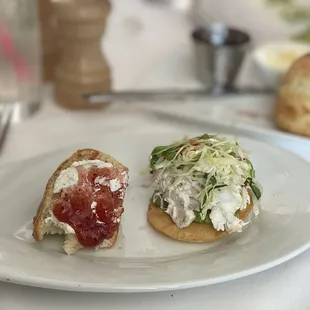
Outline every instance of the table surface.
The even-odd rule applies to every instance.
[[[0,283],[0,309],[43,309],[129,309],[176,309],[181,310],[210,309],[282,309],[310,309],[310,301],[308,295],[310,288],[310,253],[309,251],[286,263],[263,273],[238,280],[202,288],[171,292],[139,294],[100,294],[64,292],[27,287],[4,283]],[[113,69],[116,89],[176,86],[196,87],[200,85],[193,79],[190,48],[187,35],[190,28],[189,16],[180,11],[166,10],[148,6],[137,0],[131,0],[130,6],[127,0],[118,0],[115,6],[104,46]],[[7,145],[1,157],[1,164],[17,161],[73,145],[86,145],[89,138],[101,133],[128,131],[134,132],[149,131],[164,132],[168,130],[178,130],[178,126],[162,122],[142,112],[134,106],[113,106],[102,112],[70,112],[57,107],[52,100],[51,89],[47,86],[43,107],[37,115],[12,128]]]

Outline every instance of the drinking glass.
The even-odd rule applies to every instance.
[[[37,0],[0,0],[0,105],[4,105],[12,107],[13,111],[12,121],[17,122],[33,114],[39,107],[41,103],[41,58],[40,37],[38,15],[37,4]]]

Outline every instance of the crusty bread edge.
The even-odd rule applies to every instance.
[[[42,200],[38,208],[36,217],[34,218],[33,225],[33,236],[36,241],[42,241],[44,237],[44,229],[45,223],[44,221],[49,215],[50,210],[53,198],[53,192],[54,184],[57,178],[61,171],[66,169],[70,167],[75,161],[90,160],[101,160],[105,162],[111,163],[114,167],[119,168],[127,168],[111,156],[109,155],[93,149],[82,149],[77,151],[67,159],[61,163],[53,174],[48,181],[46,186]],[[107,247],[112,247],[116,242],[118,235],[119,228],[116,232],[107,242]],[[64,250],[69,254],[66,250],[66,239],[64,246]],[[75,238],[77,236],[73,235]]]

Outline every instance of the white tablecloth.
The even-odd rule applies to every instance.
[[[204,309],[253,309],[282,309],[310,309],[309,291],[310,287],[310,251],[291,261],[271,270],[246,278],[222,284],[196,289],[172,292],[139,294],[98,294],[65,292],[26,287],[0,282],[0,309],[30,310],[65,309],[116,309],[136,310],[153,309],[189,310]],[[188,43],[188,17],[176,11],[151,8],[141,4],[143,0],[118,0],[115,4],[115,12],[112,16],[105,47],[114,71],[115,83],[116,88],[131,88],[162,86],[198,86],[191,73],[190,50]],[[34,117],[11,129],[7,145],[0,159],[0,164],[20,160],[72,145],[87,146],[87,141],[96,137],[105,132],[114,132],[127,131],[138,132],[142,130],[158,131],[177,130],[176,125],[164,124],[144,114],[133,106],[124,107],[114,106],[103,112],[82,112],[74,113],[60,109],[52,103],[49,89],[47,89],[45,103],[41,111]]]

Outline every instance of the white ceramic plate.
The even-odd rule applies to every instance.
[[[0,280],[34,286],[67,290],[111,292],[132,292],[155,291],[195,287],[222,282],[250,275],[270,268],[288,260],[309,248],[310,244],[310,224],[309,187],[307,180],[310,173],[310,165],[295,155],[269,145],[247,139],[240,139],[243,145],[252,152],[252,159],[255,165],[258,178],[264,187],[261,216],[241,234],[235,234],[213,244],[187,244],[168,239],[156,232],[147,224],[146,213],[151,190],[144,187],[148,179],[148,175],[142,175],[140,170],[147,166],[149,153],[154,146],[168,143],[183,136],[175,133],[164,135],[135,135],[131,137],[118,135],[102,136],[85,147],[95,147],[113,155],[130,168],[130,183],[124,204],[125,210],[117,243],[115,248],[97,251],[83,250],[70,257],[63,254],[61,247],[62,237],[47,237],[43,243],[35,243],[31,237],[32,227],[31,222],[41,198],[46,181],[61,161],[71,154],[71,150],[63,151],[42,157],[38,157],[26,162],[5,167],[0,170]]]

